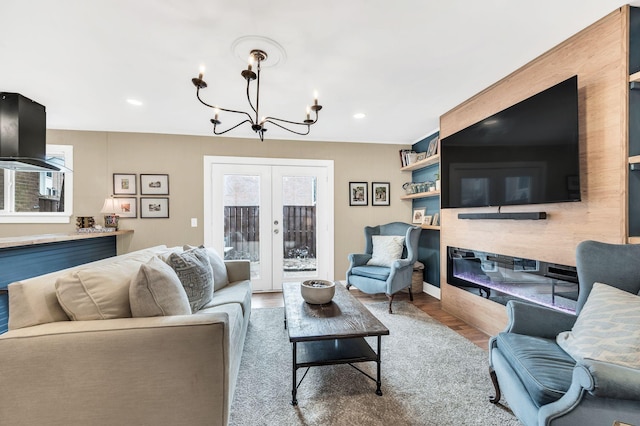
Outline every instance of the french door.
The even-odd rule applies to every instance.
[[[251,261],[251,278],[254,291],[276,291],[282,289],[282,282],[312,279],[333,279],[333,165],[331,161],[218,157],[205,157],[205,244],[213,246],[224,255],[225,259],[246,259]]]

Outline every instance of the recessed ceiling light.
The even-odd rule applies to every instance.
[[[132,98],[128,99],[127,98],[127,103],[128,103],[135,106],[141,106],[144,104],[140,101],[135,99],[130,99]]]
[[[353,115],[353,118],[358,119],[362,119],[366,117],[366,114],[362,113],[357,113]]]

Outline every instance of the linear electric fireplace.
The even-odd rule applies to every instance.
[[[524,300],[547,306],[551,308],[575,314],[576,303],[579,289],[576,268],[571,266],[560,265],[541,261],[485,252],[476,250],[454,247],[447,247],[447,283],[505,305],[510,300]]]

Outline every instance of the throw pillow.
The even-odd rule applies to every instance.
[[[55,283],[57,299],[65,312],[71,320],[93,320],[131,317],[129,297],[129,283],[138,270],[141,262],[134,260],[125,260],[118,262],[109,263],[102,265],[96,265],[67,274],[58,278]]]
[[[192,313],[188,298],[179,278],[172,267],[155,255],[149,262],[141,265],[138,272],[131,282],[129,289],[129,295],[132,317],[170,316],[175,315],[187,315]]]
[[[557,336],[557,343],[577,361],[589,359],[640,369],[640,297],[608,285],[599,283],[595,283],[571,331],[563,332]]]
[[[404,241],[405,237],[401,236],[384,236],[374,235],[372,238],[373,247],[372,258],[366,263],[369,265],[390,267],[394,261],[401,258],[404,246]]]
[[[214,286],[214,292],[226,286],[229,282],[227,271],[224,261],[215,249],[211,247],[205,247],[201,245],[199,248],[203,248],[206,249],[213,272]],[[185,250],[190,250],[196,247],[186,245],[182,248]]]
[[[179,253],[172,253],[169,257],[167,263],[173,268],[181,282],[186,292],[192,312],[196,312],[208,303],[213,298],[213,274],[208,255],[205,249],[196,248]]]

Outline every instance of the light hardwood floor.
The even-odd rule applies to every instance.
[[[483,332],[469,325],[463,321],[442,310],[441,301],[425,293],[414,294],[414,299],[413,304],[427,314],[444,325],[455,331],[473,343],[487,351],[489,336]],[[278,292],[271,293],[254,293],[252,296],[252,306],[255,308],[282,307],[283,303],[282,294]],[[387,301],[385,294],[374,295],[370,295],[363,293],[353,287],[349,290],[353,295],[363,301]],[[408,294],[400,293],[395,296],[394,302],[402,300],[409,301]]]

